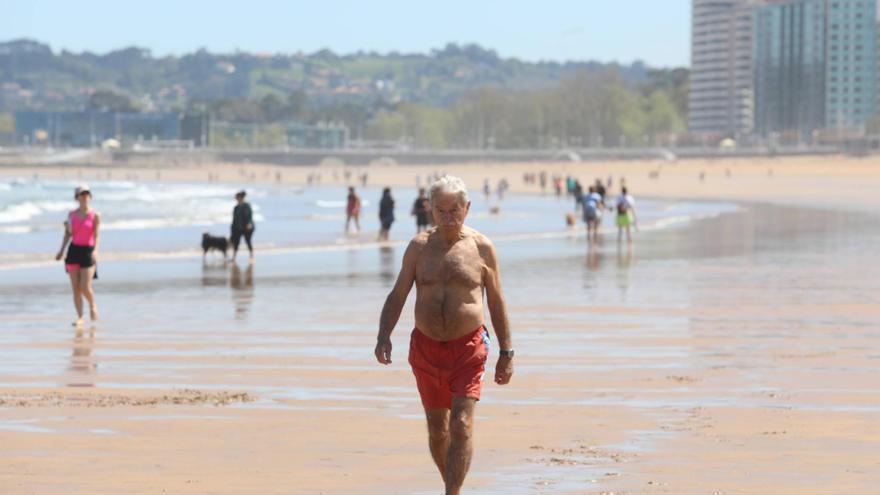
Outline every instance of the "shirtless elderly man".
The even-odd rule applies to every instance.
[[[431,185],[429,199],[437,228],[416,235],[407,247],[399,276],[382,310],[375,354],[379,364],[391,364],[392,344],[390,338],[414,282],[416,286],[415,327],[411,334],[409,358],[427,418],[430,451],[444,481],[447,495],[459,495],[471,461],[474,408],[480,396],[485,366],[490,350],[490,339],[484,323],[484,292],[500,350],[495,370],[495,382],[501,385],[508,384],[513,373],[513,350],[503,294],[501,288],[499,265],[494,245],[483,234],[463,225],[470,207],[465,185],[460,178],[445,176]]]

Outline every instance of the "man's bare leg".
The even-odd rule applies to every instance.
[[[471,462],[473,447],[473,417],[476,399],[462,397],[454,397],[449,421],[450,441],[446,464],[446,495],[459,495]]]
[[[433,459],[436,464],[445,484],[446,480],[446,461],[448,453],[450,440],[449,431],[449,424],[450,410],[445,408],[439,409],[430,409],[426,410],[426,414],[429,434],[429,445],[431,454]]]

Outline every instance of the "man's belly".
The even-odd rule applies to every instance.
[[[440,341],[449,341],[471,333],[484,323],[484,312],[483,305],[481,300],[455,298],[448,295],[444,297],[417,297],[415,309],[415,317],[416,327],[424,334],[430,338]]]

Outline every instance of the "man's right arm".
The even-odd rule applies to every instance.
[[[387,297],[381,313],[375,353],[378,362],[382,364],[390,364],[392,346],[390,338],[392,332],[399,319],[402,310],[415,279],[417,261],[423,242],[418,235],[408,246],[403,258],[402,267],[394,287]]]

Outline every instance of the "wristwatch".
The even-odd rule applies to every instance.
[[[500,356],[504,357],[513,358],[515,353],[516,352],[512,349],[508,350],[500,350]]]

